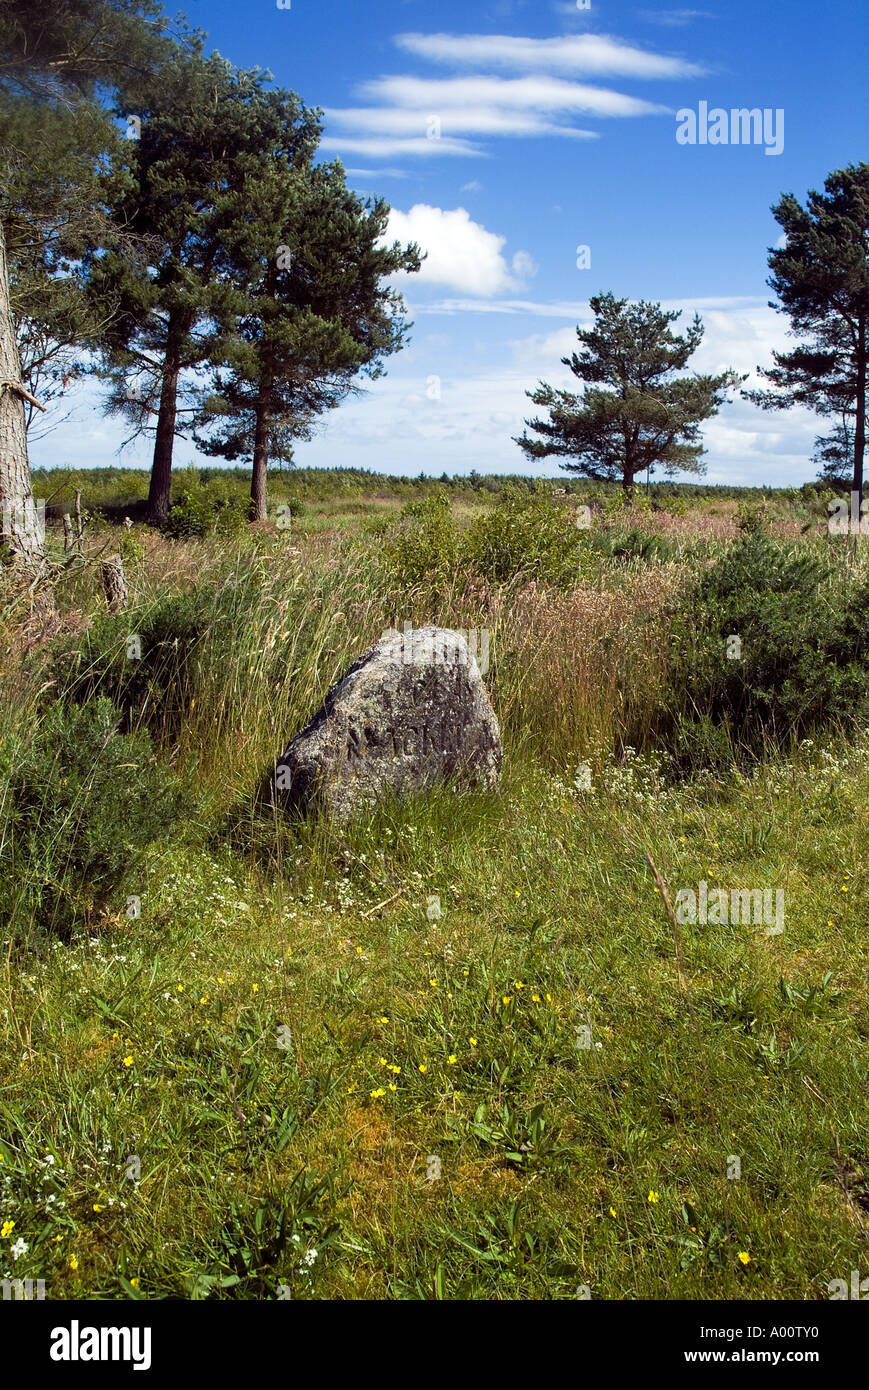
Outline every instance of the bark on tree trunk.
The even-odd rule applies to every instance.
[[[17,388],[20,384],[20,360],[11,311],[9,282],[4,231],[0,222],[0,522],[3,539],[8,542],[17,562],[35,574],[41,573],[45,559],[43,527],[33,498],[27,452],[24,401]]]
[[[113,612],[119,612],[126,607],[128,600],[128,592],[121,554],[102,562],[102,574],[104,591],[109,609]]]
[[[857,359],[858,378],[857,385],[856,415],[854,437],[854,464],[852,488],[858,499],[858,510],[862,498],[863,480],[863,464],[865,448],[866,390],[867,357],[866,322],[861,318],[859,328]]]
[[[267,403],[262,394],[257,408],[253,456],[250,517],[252,521],[263,521],[267,519],[267,472],[269,452],[269,432],[270,422]]]
[[[147,519],[153,525],[161,525],[167,518],[170,506],[171,479],[177,407],[177,397],[180,374],[180,327],[169,322],[167,353],[163,370],[160,403],[157,422],[147,512]]]

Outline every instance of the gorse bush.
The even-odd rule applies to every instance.
[[[543,486],[507,484],[493,507],[476,516],[464,532],[456,526],[445,491],[404,508],[399,522],[386,532],[385,559],[393,580],[408,587],[426,580],[444,583],[460,571],[499,585],[533,580],[566,590],[582,581],[599,578],[601,561],[609,559],[670,560],[676,556],[676,547],[668,537],[617,524],[625,515],[625,502],[619,495],[606,510],[615,525],[578,527],[576,513]],[[647,502],[640,510],[650,510]]]
[[[510,485],[505,487],[494,507],[477,517],[463,534],[457,528],[446,492],[441,492],[406,507],[386,543],[384,553],[392,577],[406,587],[428,579],[447,580],[460,568],[496,583],[506,583],[517,577],[537,578],[563,587],[576,582],[581,574],[586,546],[584,536],[575,526],[572,513],[553,499],[547,490]]]
[[[213,616],[215,589],[210,584],[185,593],[167,593],[149,606],[119,614],[97,614],[90,628],[61,653],[59,688],[75,702],[82,705],[96,696],[107,697],[121,711],[125,731],[141,725],[171,735],[177,733],[194,688],[193,671],[200,646]]]
[[[540,579],[559,585],[575,584],[581,576],[586,548],[585,535],[576,527],[573,514],[554,500],[545,489],[531,491],[508,487],[494,508],[473,522],[462,547],[463,559],[484,577],[498,583],[509,582],[517,576]]]
[[[0,912],[8,928],[66,929],[93,916],[133,867],[149,844],[166,833],[176,819],[191,807],[172,772],[156,761],[149,737],[143,733],[128,735],[119,732],[119,713],[108,699],[100,699],[81,707],[51,706],[27,747],[0,748],[0,781],[4,782],[3,833],[6,869],[0,890]]]
[[[384,550],[384,558],[393,577],[403,585],[410,586],[428,579],[446,578],[454,572],[458,557],[458,540],[457,531],[446,492],[440,490],[435,494],[412,503],[403,509],[400,519],[386,539]]]
[[[637,528],[633,528],[626,532],[612,534],[600,533],[593,538],[592,545],[614,559],[637,559],[648,562],[673,560],[676,555],[676,548],[670,538],[664,535],[647,532]]]
[[[185,486],[172,506],[163,527],[165,533],[175,538],[186,537],[203,537],[213,532],[222,535],[239,534],[245,529],[249,519],[249,503],[244,497],[230,491],[214,491],[209,489]]]
[[[865,581],[852,581],[844,586],[824,553],[773,540],[755,517],[748,517],[743,537],[700,577],[675,611],[671,631],[671,667],[668,703],[672,749],[690,767],[700,762],[718,765],[736,751],[756,755],[766,742],[781,744],[803,737],[825,725],[859,721],[869,714],[869,597]]]

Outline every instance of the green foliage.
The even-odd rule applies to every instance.
[[[745,516],[742,538],[700,577],[676,613],[671,631],[672,659],[668,704],[673,720],[670,738],[681,761],[688,766],[726,763],[734,751],[757,755],[766,741],[785,744],[830,724],[851,724],[869,714],[869,610],[866,583],[851,581],[843,591],[825,554],[777,541],[766,532],[758,515]]]
[[[442,579],[451,575],[456,568],[459,552],[457,531],[446,492],[440,488],[436,493],[411,503],[403,509],[398,523],[386,540],[383,553],[387,565],[395,579],[404,586],[410,586],[431,578]]]
[[[517,577],[536,578],[564,586],[579,580],[586,546],[585,534],[576,528],[572,514],[541,487],[532,490],[508,485],[492,508],[478,515],[464,534],[458,531],[445,490],[407,506],[384,547],[386,561],[395,579],[406,587],[432,577],[442,581],[456,574],[457,567],[466,568],[496,583],[508,582]]]
[[[123,714],[126,728],[132,729],[142,722],[170,734],[178,732],[194,689],[194,672],[199,649],[213,615],[214,591],[207,587],[182,594],[168,592],[142,611],[97,615],[89,630],[59,653],[59,689],[74,701],[83,704],[98,696],[108,698]]]
[[[187,537],[202,537],[213,532],[224,535],[237,534],[243,530],[249,515],[249,504],[245,499],[231,492],[207,490],[191,486],[182,489],[177,499],[171,507],[163,528],[166,533],[174,538]]]
[[[462,548],[463,558],[483,576],[496,582],[509,582],[517,576],[540,579],[563,585],[577,582],[581,575],[586,544],[586,535],[576,527],[571,512],[556,503],[545,489],[539,488],[532,492],[512,487],[505,490],[492,510],[478,517],[473,523]]]
[[[35,922],[42,928],[66,929],[92,916],[135,864],[149,844],[163,835],[186,805],[173,774],[157,763],[147,734],[124,735],[118,731],[119,713],[108,699],[100,699],[81,707],[51,706],[27,747],[3,751],[2,778],[6,785],[6,854],[8,867],[1,890],[2,916],[13,926]]]
[[[598,543],[603,548],[615,559],[637,559],[648,562],[663,562],[673,559],[676,553],[676,549],[672,541],[665,535],[647,532],[637,528],[631,528],[628,532],[616,533],[611,537],[602,537]]]

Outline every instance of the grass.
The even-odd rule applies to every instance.
[[[120,639],[147,627],[169,591],[193,596],[200,626],[195,648],[160,666],[160,699],[139,701],[130,717],[153,736],[163,766],[196,779],[199,811],[130,864],[107,909],[61,940],[5,940],[0,987],[0,1267],[3,1275],[46,1279],[48,1298],[225,1298],[408,1299],[615,1299],[827,1299],[829,1281],[865,1264],[869,1195],[865,1100],[869,1075],[865,855],[869,771],[865,741],[821,739],[741,773],[671,783],[651,750],[618,754],[618,730],[640,726],[661,678],[660,615],[690,561],[604,566],[597,586],[565,592],[464,580],[403,591],[380,567],[378,541],[337,509],[329,526],[304,514],[292,533],[175,543],[147,534],[128,623],[103,617],[91,571],[71,568],[61,587],[68,630],[58,641],[83,655],[56,664],[56,642],[22,657],[13,625],[4,639],[3,744],[25,743],[53,701],[97,676],[118,690]],[[338,831],[322,823],[270,823],[251,801],[261,773],[355,654],[403,618],[493,629],[489,685],[505,734],[505,774],[497,796],[456,798],[446,789],[404,806],[385,804]],[[786,889],[785,932],[771,937],[760,926],[671,925],[646,853],[668,887],[760,885]],[[573,783],[580,759],[593,767],[590,791]]]

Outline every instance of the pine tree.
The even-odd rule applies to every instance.
[[[822,193],[810,191],[804,208],[793,194],[784,195],[772,211],[785,236],[784,245],[770,248],[768,261],[772,274],[768,282],[781,301],[770,305],[790,319],[792,334],[806,340],[789,353],[773,352],[775,367],[759,370],[775,389],[744,393],[764,409],[782,409],[805,404],[823,417],[835,417],[838,422],[829,436],[820,438],[817,458],[840,465],[843,442],[850,440],[851,487],[862,496],[869,361],[869,164],[863,162],[829,174]]]
[[[227,296],[231,289],[225,271],[224,240],[236,206],[235,188],[251,158],[262,171],[275,159],[308,160],[316,145],[318,127],[315,118],[295,96],[265,90],[266,76],[258,71],[240,72],[216,53],[204,58],[200,42],[172,54],[167,62],[147,79],[124,84],[119,99],[135,133],[124,169],[112,172],[117,191],[111,202],[116,221],[140,241],[140,255],[113,254],[98,257],[90,268],[94,300],[113,298],[120,307],[105,340],[106,371],[113,385],[107,408],[128,418],[135,434],[153,430],[154,450],[148,509],[149,520],[158,525],[168,516],[173,454],[179,414],[185,412],[196,370],[221,352],[220,324],[231,317]],[[256,194],[247,215],[256,216]]]
[[[660,466],[668,476],[681,471],[703,473],[700,423],[716,414],[730,389],[741,380],[733,370],[714,376],[678,376],[703,339],[703,327],[698,315],[682,338],[672,332],[671,325],[681,316],[679,311],[663,311],[659,303],[632,303],[608,293],[590,298],[594,321],[592,328],[576,331],[583,350],[561,360],[586,386],[582,396],[541,383],[535,391],[526,393],[535,405],[547,408],[550,417],[527,420],[525,425],[543,438],[534,440],[526,432],[515,440],[528,458],[563,457],[577,460],[561,467],[599,481],[619,481],[630,497],[637,477]]]
[[[65,124],[69,107],[92,96],[97,83],[111,88],[120,73],[148,67],[164,41],[159,7],[150,0],[77,0],[76,5],[34,5],[31,0],[0,0],[0,96],[8,113],[11,105],[27,100],[39,103]],[[32,492],[27,449],[25,407],[32,395],[24,384],[10,284],[4,210],[0,209],[0,512],[3,537],[19,562],[38,574],[43,566],[44,548]],[[46,122],[42,142],[27,150],[8,143],[0,150],[0,184],[8,188],[21,157],[50,165],[57,155],[50,122]]]
[[[99,170],[119,143],[119,131],[99,104],[82,100],[55,109],[28,96],[8,96],[0,109],[0,147],[7,178],[0,192],[0,217],[6,233],[12,318],[20,357],[20,379],[31,395],[24,399],[25,422],[28,432],[35,419],[46,424],[34,401],[44,406],[65,394],[71,383],[92,369],[91,352],[111,315],[111,304],[91,302],[85,290],[83,257],[115,237],[100,195]]]
[[[234,287],[233,316],[223,363],[214,373],[210,392],[202,398],[196,440],[205,453],[252,461],[251,518],[266,519],[266,473],[270,460],[290,461],[295,440],[309,437],[318,416],[358,389],[359,375],[372,380],[382,374],[384,357],[400,348],[406,335],[402,299],[387,281],[398,271],[416,271],[421,263],[418,247],[383,243],[390,208],[381,200],[366,204],[347,187],[341,164],[297,163],[282,153],[267,160],[254,156],[236,166],[234,217],[225,232],[226,272]]]

